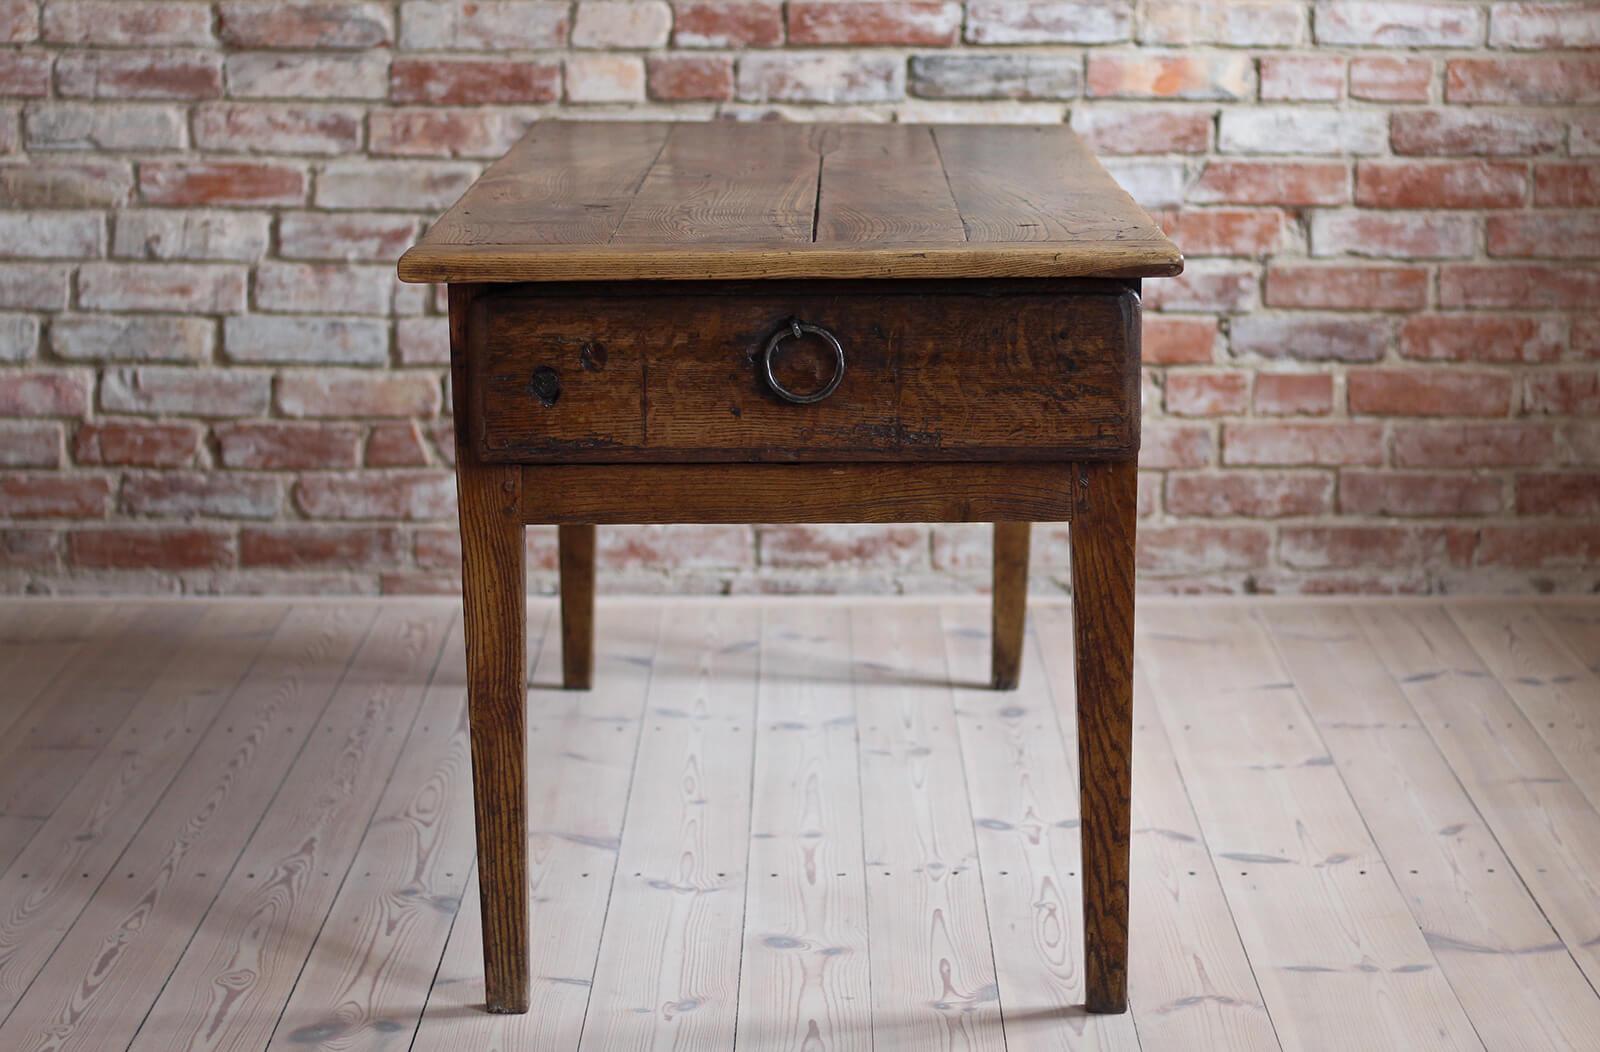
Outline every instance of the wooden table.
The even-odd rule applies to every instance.
[[[1022,651],[1030,522],[1070,521],[1081,786],[1087,1009],[1124,1011],[1126,978],[1140,279],[1179,273],[1182,256],[1066,127],[738,124],[539,123],[400,260],[402,280],[447,283],[487,1008],[496,1013],[528,1010],[527,809],[525,779],[525,523],[559,525],[564,683],[579,690],[591,684],[595,524],[990,521],[994,523],[993,685],[1015,687]]]

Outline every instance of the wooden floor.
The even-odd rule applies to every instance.
[[[1145,601],[1139,617],[1130,1015],[1082,1014],[1069,608],[1035,603],[1020,692],[986,691],[987,607],[974,601],[602,601],[596,691],[560,692],[558,635],[549,605],[532,610],[533,1012],[520,1017],[483,1014],[459,614],[447,601],[8,602],[0,612],[0,1050],[281,1050],[848,1050],[1597,1048],[1600,1002],[1600,602],[1411,602]]]

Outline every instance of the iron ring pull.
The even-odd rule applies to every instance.
[[[763,372],[768,386],[781,398],[795,404],[812,404],[823,400],[835,390],[842,380],[845,369],[845,354],[839,340],[825,328],[791,319],[788,326],[774,334],[768,342],[763,355]],[[802,394],[789,390],[776,377],[773,367],[774,355],[784,340],[791,337],[797,339],[807,334],[818,336],[827,342],[832,349],[835,361],[835,370],[828,382],[814,392]]]

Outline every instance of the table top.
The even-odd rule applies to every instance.
[[[810,125],[787,123],[703,123],[539,122],[505,157],[491,167],[398,263],[401,279],[416,282],[473,282],[845,278],[1139,277],[1173,275],[1182,270],[1181,254],[1067,126]]]

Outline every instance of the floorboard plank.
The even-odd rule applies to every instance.
[[[1402,899],[1284,669],[1247,608],[1145,607],[1141,640],[1157,704],[1172,735],[1172,744],[1278,1034],[1286,1047],[1317,1049],[1442,1047],[1482,1047]]]
[[[1536,1050],[1581,1047],[1600,1030],[1600,1001],[1530,896],[1431,737],[1368,642],[1349,608],[1320,605],[1277,608],[1262,618],[1393,875],[1446,976],[1481,1037],[1490,1048]]]
[[[1368,639],[1399,684],[1527,888],[1594,988],[1600,985],[1600,814],[1575,784],[1524,713],[1488,669],[1444,607],[1360,607],[1356,612]]]
[[[1004,1048],[997,979],[950,686],[943,650],[937,607],[919,604],[898,609],[893,617],[860,612],[851,615],[867,891],[874,1043],[879,1049],[998,1050]]]
[[[112,604],[97,604],[86,611],[81,604],[39,602],[35,604],[7,603],[0,608],[8,617],[0,632],[0,682],[7,686],[0,698],[0,739],[4,738],[14,723],[20,720],[40,693],[67,667],[87,651],[91,640],[101,637]]]
[[[119,727],[16,860],[17,865],[0,880],[0,1019],[10,1012],[165,793],[203,734],[223,709],[287,610],[279,604],[221,606],[202,619],[127,712]]]
[[[579,1048],[599,1052],[668,1047],[686,1051],[730,1048],[734,1041],[749,832],[759,632],[759,621],[733,609],[699,605],[675,611],[664,623],[649,689],[633,780],[645,790],[631,797]]]
[[[0,1030],[0,1047],[90,1051],[127,1047],[180,957],[327,702],[377,612],[373,607],[312,606],[292,609],[243,684],[191,754],[170,788],[118,862],[112,878],[100,887]]]
[[[848,619],[835,611],[783,605],[763,610],[749,867],[740,986],[738,1040],[752,1048],[814,1048],[831,1052],[867,1052],[871,1047],[870,982],[855,715],[850,686]]]
[[[1084,1008],[1078,791],[1075,750],[1070,761],[1034,633],[1025,634],[1022,674],[1016,691],[995,691],[988,686],[990,614],[982,605],[944,606],[941,615],[947,662],[955,689],[955,710],[967,787],[973,812],[983,893],[991,931],[1007,1051],[1139,1048],[1132,1015],[1091,1015]]]
[[[262,1048],[266,1045],[349,866],[421,702],[427,678],[438,661],[453,609],[442,604],[386,604],[330,703],[327,714],[294,763],[268,813],[254,833],[130,1047],[137,1052]]]
[[[595,689],[584,692],[561,690],[561,633],[547,630],[542,647],[532,648],[534,673],[529,705],[529,749],[531,925],[531,1009],[525,1015],[492,1015],[484,1011],[482,924],[476,885],[470,881],[417,1034],[414,1052],[518,1052],[529,1049],[569,1052],[578,1046],[627,807],[642,710],[650,679],[662,613],[655,608],[601,604],[597,608]]]
[[[1549,628],[1592,674],[1600,677],[1600,603],[1540,603],[1539,614]]]

